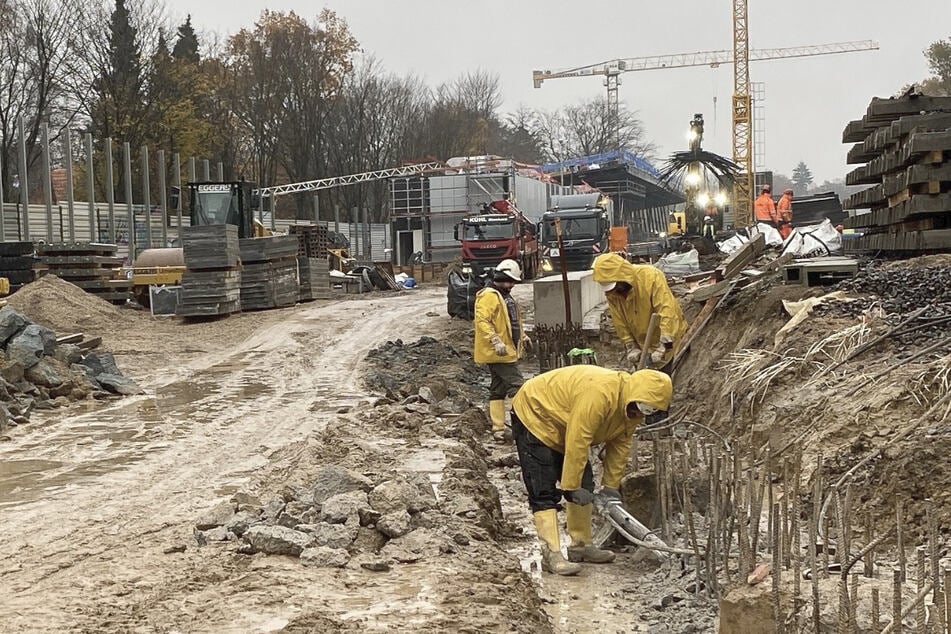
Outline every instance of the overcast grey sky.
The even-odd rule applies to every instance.
[[[534,90],[531,78],[532,69],[557,69],[619,58],[732,48],[731,0],[644,2],[605,0],[595,2],[488,0],[473,2],[425,0],[328,0],[324,2],[286,0],[264,4],[254,0],[167,1],[174,17],[181,18],[190,11],[197,29],[225,35],[252,25],[263,9],[293,11],[311,19],[325,6],[344,17],[364,50],[377,56],[389,70],[401,74],[413,72],[435,84],[479,68],[500,74],[506,112],[522,105],[549,109],[605,93],[601,77],[555,79]],[[818,182],[845,176],[847,147],[841,143],[841,131],[849,120],[860,118],[872,96],[889,97],[904,84],[928,75],[922,50],[934,40],[951,37],[951,0],[801,0],[797,1],[749,0],[750,41],[754,49],[871,39],[879,42],[881,50],[822,57],[751,63],[751,81],[765,82],[766,167],[788,175],[799,160],[806,161]],[[693,113],[703,113],[707,122],[704,148],[731,156],[730,106],[732,90],[732,66],[693,68],[625,73],[619,99],[638,111],[649,135],[659,146],[663,157],[686,146],[685,133]]]

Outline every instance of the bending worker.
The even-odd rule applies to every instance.
[[[628,361],[635,370],[644,349],[649,350],[652,366],[662,368],[671,360],[686,329],[687,324],[679,303],[671,291],[663,272],[651,265],[632,265],[615,252],[597,256],[593,265],[593,279],[603,285],[615,329],[626,349]],[[651,313],[657,313],[660,317],[659,339],[652,341],[646,341]]]
[[[784,192],[777,205],[777,213],[779,224],[779,231],[781,236],[784,240],[788,237],[792,230],[792,201],[794,193],[792,189],[786,189]]]
[[[559,368],[539,375],[526,382],[513,400],[512,428],[530,506],[541,545],[543,571],[562,575],[575,575],[581,570],[578,562],[609,563],[616,557],[612,551],[597,548],[592,542],[592,503],[595,497],[593,471],[588,461],[589,447],[604,444],[602,486],[599,497],[620,499],[619,486],[626,466],[634,432],[645,416],[668,407],[673,385],[668,375],[652,370],[642,370],[632,374],[584,364]],[[567,531],[571,539],[567,562],[561,551],[557,515],[562,497],[565,501]]]
[[[754,206],[755,217],[756,221],[764,223],[774,227],[778,227],[778,218],[774,202],[771,196],[771,187],[767,184],[763,184],[760,195],[755,199]]]
[[[520,310],[511,293],[512,288],[523,279],[518,263],[510,259],[505,259],[495,268],[492,280],[476,294],[474,313],[474,363],[487,365],[491,376],[489,392],[489,415],[496,440],[505,441],[505,398],[514,396],[522,385],[523,378],[517,366],[517,362],[530,340],[525,333]]]

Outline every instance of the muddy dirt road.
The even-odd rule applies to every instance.
[[[286,587],[260,589],[254,584],[256,561],[226,561],[205,549],[195,549],[190,530],[198,513],[248,483],[273,454],[321,429],[341,407],[355,404],[362,396],[356,369],[368,350],[389,338],[422,336],[447,318],[425,316],[444,307],[444,290],[433,289],[363,301],[346,301],[299,308],[242,341],[220,340],[216,351],[191,357],[177,369],[140,376],[125,364],[149,394],[85,412],[73,410],[21,431],[0,449],[0,622],[4,631],[248,631],[272,631],[287,623]],[[289,568],[281,581],[320,602],[319,590],[306,588],[306,575],[298,564],[276,561],[267,565]],[[184,553],[165,553],[190,544]]]

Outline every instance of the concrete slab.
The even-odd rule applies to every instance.
[[[547,326],[565,325],[565,302],[561,274],[536,279],[533,284],[535,324]],[[569,298],[572,322],[582,326],[585,315],[606,300],[601,285],[593,281],[593,272],[589,271],[567,272]]]

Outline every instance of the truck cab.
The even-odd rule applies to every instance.
[[[609,250],[611,222],[609,210],[610,199],[599,194],[586,194],[557,197],[553,197],[553,208],[544,214],[542,221],[542,265],[545,270],[561,271],[562,258],[568,271],[577,271],[590,269],[595,257]],[[560,227],[561,235],[561,246],[559,246],[558,233]]]
[[[454,238],[461,243],[464,273],[479,276],[498,265],[502,260],[511,259],[518,261],[522,269],[524,279],[531,279],[536,271],[538,255],[535,226],[522,216],[510,214],[485,213],[464,218],[454,229]]]

